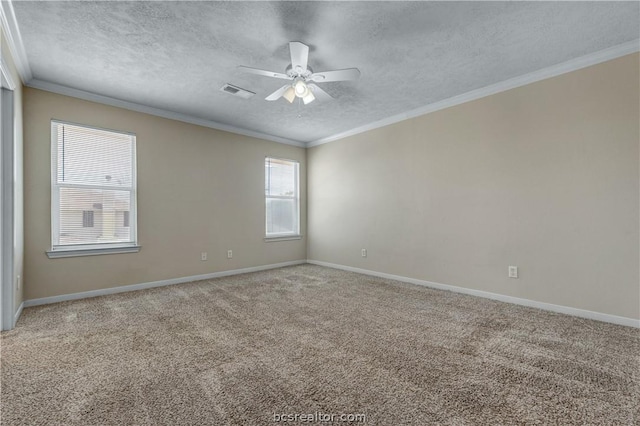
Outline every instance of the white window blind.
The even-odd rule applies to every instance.
[[[299,235],[300,212],[299,201],[299,162],[268,157],[265,160],[266,236],[274,238]]]
[[[113,248],[136,246],[136,212],[135,135],[92,128],[78,125],[52,121],[52,251]]]

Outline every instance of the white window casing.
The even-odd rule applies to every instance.
[[[130,133],[108,130],[60,121],[51,120],[51,250],[47,252],[49,258],[135,252],[139,251],[137,235],[136,180],[136,136]],[[129,226],[125,226],[125,215]]]
[[[291,160],[269,157],[265,157],[265,239],[269,241],[300,239],[300,213],[299,162]]]

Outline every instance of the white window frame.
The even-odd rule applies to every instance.
[[[53,119],[51,123],[51,250],[46,252],[49,258],[70,257],[107,254],[139,252],[140,248],[138,244],[137,227],[137,172],[136,137],[134,133],[103,128]],[[120,187],[86,184],[57,183],[58,152],[58,138],[57,125],[68,125],[126,135],[132,137],[131,151],[132,159],[132,187]],[[114,190],[130,191],[129,225],[132,242],[122,243],[109,243],[62,245],[58,245],[60,228],[59,223],[60,202],[59,195],[59,189],[64,187],[71,188]]]
[[[262,166],[265,167],[266,161],[269,160],[286,161],[295,165],[294,196],[273,196],[264,194],[265,198],[264,218],[265,228],[265,241],[271,241],[294,240],[301,239],[300,228],[301,215],[300,206],[300,162],[295,160],[271,156],[266,156]],[[296,212],[294,230],[293,232],[283,233],[273,233],[269,234],[267,231],[268,227],[267,218],[267,199],[295,199]],[[267,182],[264,182],[263,188],[266,188]]]

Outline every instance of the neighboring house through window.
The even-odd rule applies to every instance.
[[[136,179],[135,166],[136,162],[135,135],[56,121],[52,121],[52,248],[50,256],[55,253],[119,249],[137,247],[136,228]]]
[[[267,157],[265,161],[265,195],[266,217],[266,238],[298,237],[300,232],[299,174],[299,163],[295,161]]]
[[[83,211],[83,215],[82,219],[83,223],[82,227],[94,227],[94,213],[91,209],[90,211]]]

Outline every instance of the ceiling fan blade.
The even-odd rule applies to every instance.
[[[307,70],[308,62],[309,47],[301,42],[290,42],[289,44],[290,50],[292,70],[299,72],[303,72]]]
[[[356,68],[349,68],[349,69],[326,71],[324,72],[318,72],[311,75],[309,79],[316,82],[320,83],[325,82],[346,81],[357,80],[360,76],[360,71]]]
[[[264,76],[277,78],[282,79],[291,80],[292,78],[285,74],[264,70],[243,66],[238,66],[237,69],[243,72]]]
[[[325,101],[333,99],[334,98],[318,86],[314,84],[308,84],[308,86],[315,97],[317,99],[321,101]]]
[[[292,85],[288,84],[283,86],[265,98],[265,100],[270,101],[274,101],[280,98],[291,86]]]

